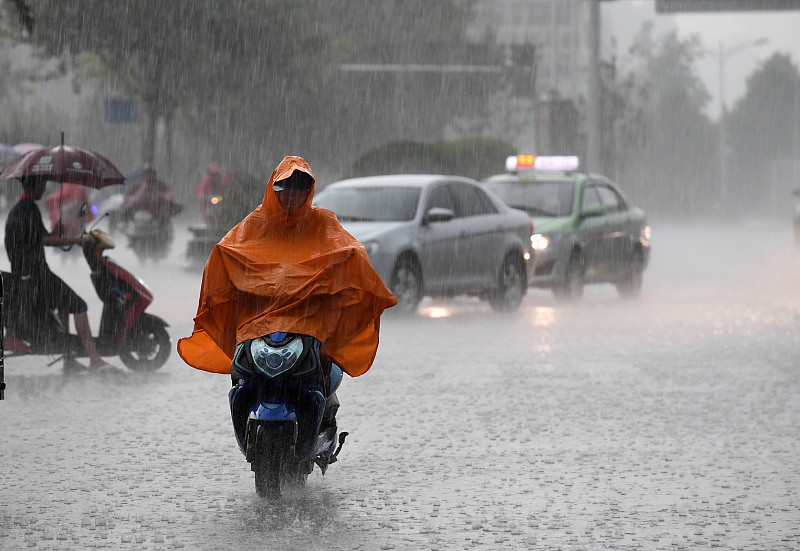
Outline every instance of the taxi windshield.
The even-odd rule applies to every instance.
[[[571,215],[573,209],[575,184],[571,182],[559,181],[509,181],[491,181],[486,183],[486,187],[500,197],[508,206],[527,212],[529,216],[544,217],[559,217]]]
[[[420,188],[404,187],[389,187],[347,187],[326,189],[317,196],[314,201],[315,206],[328,209],[334,212],[340,222],[395,221],[409,221],[413,219],[416,213],[420,192]]]

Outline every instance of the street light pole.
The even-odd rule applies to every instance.
[[[724,97],[724,48],[720,40],[718,51],[719,97],[720,108],[719,110],[718,133],[718,156],[719,198],[721,209],[727,208],[727,190],[726,157],[726,130],[725,126],[727,113]]]
[[[599,73],[600,43],[600,0],[591,0],[590,9],[589,50],[588,92],[587,119],[587,162],[584,170],[600,172],[600,130],[600,93],[601,89]]]

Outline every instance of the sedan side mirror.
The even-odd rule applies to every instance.
[[[435,207],[428,210],[423,220],[423,224],[427,224],[435,222],[446,222],[454,218],[455,214],[452,210],[444,208],[439,207]]]

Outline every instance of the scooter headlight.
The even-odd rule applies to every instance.
[[[133,218],[134,222],[139,223],[146,223],[150,222],[153,218],[153,214],[148,211],[144,210],[138,210],[133,213]]]
[[[303,343],[301,338],[295,337],[287,342],[276,344],[267,337],[263,337],[254,339],[250,342],[250,354],[256,368],[262,373],[273,378],[291,369],[295,364],[303,351]]]

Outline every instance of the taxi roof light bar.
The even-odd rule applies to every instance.
[[[580,159],[576,156],[547,156],[527,155],[507,156],[506,163],[506,170],[509,172],[515,172],[521,170],[562,171],[573,171],[578,169]]]

